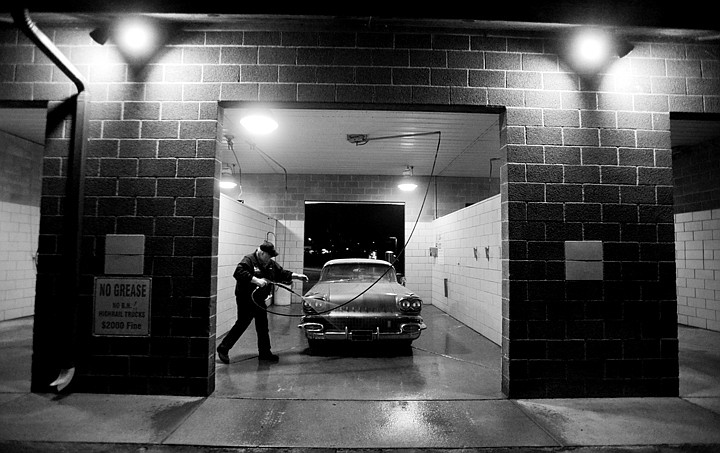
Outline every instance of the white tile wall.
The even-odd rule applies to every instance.
[[[34,308],[36,272],[34,257],[37,253],[40,212],[39,207],[22,205],[0,201],[0,321],[34,315]]]
[[[435,220],[431,227],[435,237],[434,246],[438,246],[438,258],[429,258],[431,262],[432,298],[433,304],[497,344],[501,344],[502,320],[502,299],[501,284],[502,278],[501,255],[501,235],[500,196],[497,195],[469,207]],[[445,297],[445,279],[447,279],[448,295]]]
[[[217,311],[216,318],[216,334],[218,338],[227,332],[232,326],[236,319],[236,306],[234,294],[235,281],[232,275],[238,263],[243,256],[255,250],[266,238],[269,231],[271,240],[277,229],[277,220],[253,209],[225,195],[220,194],[220,204],[218,246]]]
[[[404,253],[405,259],[405,268],[406,286],[418,295],[426,305],[431,305],[433,297],[432,292],[432,260],[429,255],[429,248],[435,244],[435,237],[431,222],[419,222],[416,228],[414,222],[406,222],[405,227],[405,237],[409,239],[407,246]]]
[[[287,270],[298,273],[302,273],[304,256],[304,221],[290,220],[285,221],[279,218],[276,238],[272,239],[280,255],[275,259],[281,266]],[[302,303],[301,297],[303,286],[301,281],[293,280],[291,287],[295,295],[283,289],[276,289],[275,298],[275,303],[279,305],[286,305],[290,303]]]
[[[676,260],[677,278],[678,323],[720,332],[720,209],[679,214],[675,215]]]
[[[406,285],[420,296],[427,305],[433,304],[498,344],[501,340],[501,245],[500,200],[499,195],[430,222],[405,222],[405,233],[409,241],[405,251]],[[253,249],[265,238],[268,231],[276,232],[270,238],[280,253],[277,260],[284,268],[296,272],[301,272],[303,265],[304,222],[300,220],[277,220],[235,201],[230,197],[221,194],[220,209],[217,332],[218,338],[229,330],[236,317],[233,271],[240,258]],[[275,301],[280,304],[301,302],[300,297],[279,289]],[[439,247],[440,255],[436,258],[430,256],[430,247]],[[292,288],[295,293],[302,293],[302,284],[296,281]],[[444,296],[444,278],[449,280],[449,297]],[[484,247],[488,247],[488,259]]]

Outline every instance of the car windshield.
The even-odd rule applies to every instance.
[[[320,281],[374,281],[383,276],[382,281],[395,281],[396,277],[394,268],[390,267],[389,270],[387,265],[369,263],[344,263],[325,266],[323,269],[320,277]]]

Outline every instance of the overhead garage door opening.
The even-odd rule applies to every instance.
[[[404,231],[404,204],[396,203],[363,203],[317,202],[308,201],[305,206],[304,272],[310,279],[305,284],[304,292],[316,283],[321,268],[328,260],[340,258],[370,258],[383,259],[393,263],[397,273],[402,274],[404,270],[404,256],[403,249],[405,244]]]
[[[317,233],[313,221],[333,228],[334,240],[340,241],[350,227],[369,232],[369,216],[363,209],[397,209],[402,214],[396,224],[384,221],[376,249],[346,244],[347,252],[355,257],[368,257],[373,250],[377,258],[384,258],[387,251],[398,253],[407,242],[408,249],[399,256],[396,268],[406,279],[406,284],[429,305],[436,305],[499,345],[501,336],[501,294],[499,177],[501,165],[501,109],[484,107],[445,107],[417,106],[400,112],[383,105],[292,104],[288,103],[264,104],[279,126],[270,134],[254,135],[244,130],[240,121],[243,114],[259,107],[258,103],[220,103],[221,125],[216,148],[225,173],[237,182],[237,188],[221,191],[225,195],[267,216],[274,227],[251,232],[253,239],[266,236],[274,239],[280,252],[277,261],[285,268],[303,270],[311,278],[328,255],[340,256],[339,244],[311,244],[327,239],[327,233]],[[400,181],[410,178],[417,186],[414,191],[405,192],[398,187]],[[294,292],[303,293],[313,285],[295,283]],[[303,302],[300,297],[283,292],[295,306]],[[224,291],[231,297],[232,280]],[[225,301],[219,296],[218,306],[224,307]],[[335,209],[335,213],[319,212],[323,209]],[[231,311],[234,304],[231,299],[227,305]]]
[[[248,213],[253,219],[244,222],[249,244],[266,237],[274,241],[280,253],[276,259],[284,268],[303,272],[311,281],[295,284],[290,302],[274,305],[272,309],[289,316],[270,316],[273,347],[283,363],[292,364],[293,384],[281,392],[283,396],[296,397],[337,392],[334,397],[350,399],[449,398],[500,397],[501,275],[499,175],[501,164],[501,111],[484,108],[416,108],[405,111],[388,110],[382,106],[358,106],[280,104],[270,106],[279,127],[269,135],[249,136],[238,125],[241,112],[255,103],[221,104],[222,133],[217,144],[224,171],[238,182],[236,189],[222,190],[220,250],[233,250],[221,243],[225,234],[237,241],[240,234],[225,232],[223,206]],[[321,266],[331,258],[376,258],[395,261],[395,268],[405,279],[406,286],[423,300],[422,316],[429,327],[413,342],[410,356],[349,357],[340,370],[336,359],[311,355],[308,342],[298,325],[303,299],[296,294],[304,294],[316,283]],[[218,394],[263,397],[262,381],[275,379],[273,373],[243,373],[254,366],[255,334],[250,328],[231,353],[233,370],[242,373],[242,385],[238,374],[218,375]],[[218,339],[224,334],[220,313],[228,312],[228,319],[233,319],[231,257],[221,259],[218,283]],[[306,377],[316,376],[319,370],[335,376],[334,385]],[[343,389],[360,378],[368,387],[348,394]],[[418,185],[413,192],[402,191],[398,184],[409,177]],[[415,383],[399,394],[398,381]],[[478,381],[457,376],[484,376]]]

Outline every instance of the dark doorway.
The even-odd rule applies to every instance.
[[[333,202],[305,202],[304,272],[310,279],[305,285],[304,292],[316,283],[322,266],[330,259],[345,258],[365,258],[374,257],[394,262],[396,270],[399,274],[404,274],[404,254],[400,254],[404,246],[404,203],[355,203]]]

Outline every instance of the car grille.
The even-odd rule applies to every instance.
[[[337,312],[368,312],[373,313],[393,312],[397,310],[396,299],[394,295],[376,294],[369,295],[364,294],[348,303],[346,296],[340,297],[331,297],[329,302],[340,305],[334,310]]]
[[[396,318],[376,317],[324,317],[320,322],[325,326],[326,330],[332,330],[343,331],[347,328],[349,331],[364,330],[375,331],[378,327],[381,332],[399,332],[400,320]]]

